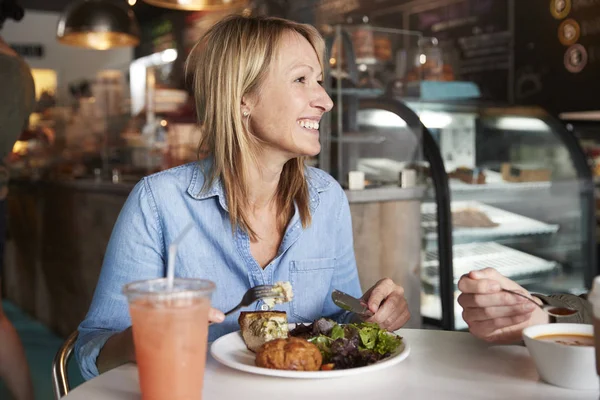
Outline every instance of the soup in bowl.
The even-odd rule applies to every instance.
[[[593,330],[593,326],[584,324],[557,323],[539,325],[526,328],[523,332],[523,338],[540,376],[544,381],[557,386],[573,389],[598,390],[600,386],[596,370]]]
[[[594,346],[594,336],[590,335],[576,334],[551,334],[547,335],[543,335],[535,337],[534,339],[544,341],[570,346]]]

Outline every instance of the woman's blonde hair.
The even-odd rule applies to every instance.
[[[202,128],[202,136],[199,146],[199,157],[211,155],[214,160],[210,171],[206,171],[204,189],[208,188],[217,178],[221,179],[225,191],[232,227],[239,226],[247,231],[251,238],[256,240],[257,236],[248,223],[249,198],[248,189],[250,185],[248,171],[249,165],[259,158],[260,140],[250,133],[248,117],[242,115],[242,96],[258,93],[275,57],[282,39],[286,33],[296,33],[307,39],[314,49],[323,69],[324,42],[317,30],[312,26],[274,17],[248,17],[232,15],[218,22],[207,31],[193,49],[187,61],[187,75],[193,75],[194,91],[198,120]],[[303,227],[307,227],[311,221],[308,187],[304,174],[305,157],[299,157],[289,161],[284,165],[276,194],[276,201],[278,212],[277,223],[279,231],[283,232],[294,210],[294,201],[297,206]]]

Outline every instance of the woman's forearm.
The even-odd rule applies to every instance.
[[[135,354],[131,327],[121,332],[114,335],[108,339],[102,349],[101,349],[96,361],[96,365],[100,374],[124,364],[135,361]]]

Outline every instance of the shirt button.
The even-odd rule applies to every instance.
[[[269,310],[269,306],[267,304],[263,304],[261,307],[262,312],[263,311],[265,311]]]

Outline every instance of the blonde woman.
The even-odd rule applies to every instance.
[[[190,220],[197,226],[179,247],[176,265],[176,276],[210,279],[217,284],[210,319],[216,323],[210,327],[209,340],[239,329],[236,315],[225,317],[221,311],[234,307],[249,287],[289,280],[293,284],[294,300],[277,307],[287,313],[290,322],[309,322],[324,315],[344,323],[354,316],[334,306],[330,295],[334,288],[361,297],[354,254],[350,210],[344,191],[334,179],[320,170],[304,167],[305,157],[317,155],[320,150],[318,125],[321,117],[334,106],[321,85],[323,70],[323,40],[313,27],[281,19],[232,16],[218,23],[206,33],[191,53],[187,71],[193,74],[198,118],[203,128],[202,160],[144,178],[131,193],[118,219],[108,246],[100,278],[89,313],[80,326],[76,352],[83,374],[87,378],[134,359],[130,322],[126,300],[120,295],[123,285],[134,280],[164,277],[167,246]],[[385,278],[366,293],[365,297],[374,316],[370,318],[391,331],[400,327],[410,318],[402,289]],[[259,310],[264,304],[258,303],[250,308]]]

